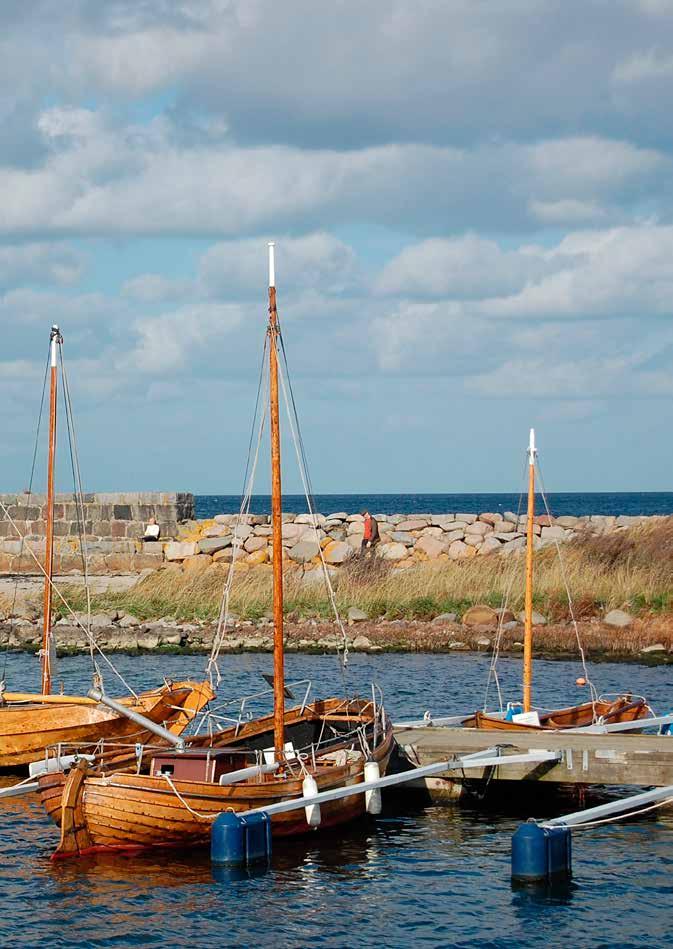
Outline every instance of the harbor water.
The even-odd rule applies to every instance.
[[[673,944],[670,921],[673,904],[673,818],[657,812],[637,821],[611,824],[574,834],[574,876],[571,883],[550,889],[515,889],[510,882],[510,840],[515,827],[536,808],[539,816],[576,809],[558,802],[518,802],[509,795],[508,801],[425,807],[405,796],[387,800],[384,815],[332,833],[277,843],[270,869],[251,873],[212,870],[207,853],[104,856],[54,863],[49,859],[58,835],[33,795],[0,802],[0,832],[2,837],[0,943],[13,946],[307,946],[659,946]],[[388,711],[394,720],[470,710],[482,704],[488,658],[483,655],[357,655],[352,656],[346,680],[347,691],[368,695],[372,679],[384,689]],[[646,694],[658,712],[670,711],[673,695],[668,668],[605,663],[589,670],[600,692],[627,689]],[[135,688],[153,686],[164,677],[199,676],[203,670],[203,656],[115,656],[115,663]],[[577,663],[538,661],[535,666],[536,699],[550,705],[580,701],[585,693],[575,685]],[[269,655],[229,655],[223,662],[222,696],[239,696],[265,688],[261,674],[271,670]],[[318,695],[341,693],[344,688],[338,663],[334,656],[287,656],[287,681],[310,678]],[[37,687],[37,659],[21,653],[7,657],[7,687]],[[59,674],[68,690],[87,689],[92,678],[89,658],[81,656],[61,660]],[[520,661],[507,659],[500,664],[504,694],[519,697]]]

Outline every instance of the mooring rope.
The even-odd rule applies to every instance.
[[[619,820],[623,820],[643,814],[673,803],[673,796],[645,807],[619,815],[614,815],[610,817],[582,823],[567,825],[569,830],[582,829],[590,829],[597,826],[607,824]],[[562,825],[553,825],[556,826],[564,826]]]
[[[175,785],[170,776],[166,773],[162,773],[162,777],[166,780],[172,790],[180,802],[191,814],[199,819],[206,820],[215,820],[218,814],[205,814],[195,811],[184,798]]]

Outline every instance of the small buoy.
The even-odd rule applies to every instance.
[[[586,678],[582,676],[581,676],[576,679],[576,685],[579,686],[586,686],[587,682]]]
[[[381,793],[380,788],[366,790],[365,795],[366,812],[370,814],[377,815],[381,813],[382,807]],[[364,772],[364,781],[366,782],[379,780],[380,776],[380,770],[378,762],[374,761],[369,761],[365,763]]]
[[[316,827],[320,825],[321,819],[320,804],[306,804],[305,809],[306,822],[309,826]],[[302,783],[303,798],[309,799],[317,795],[318,791],[317,784],[313,776],[307,774]]]

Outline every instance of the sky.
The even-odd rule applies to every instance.
[[[22,490],[28,483],[51,323],[61,325],[84,484],[88,490],[172,490],[231,494],[242,487],[267,319],[267,241],[275,240],[278,308],[315,493],[518,491],[529,426],[535,426],[548,490],[672,490],[673,432],[673,0],[354,0],[273,2],[269,0],[2,0],[0,13],[0,491]],[[284,488],[301,489],[291,443],[284,438]],[[263,444],[255,490],[268,492],[268,446]],[[58,487],[68,491],[67,451],[61,438]],[[35,488],[44,481],[42,446]]]

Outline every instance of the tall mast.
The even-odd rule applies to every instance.
[[[526,573],[525,602],[524,657],[523,682],[523,703],[525,712],[531,711],[532,703],[532,641],[533,637],[532,624],[533,598],[533,553],[534,531],[535,485],[535,460],[536,456],[535,437],[534,428],[530,430],[528,453],[529,467],[529,474],[527,520]]]
[[[282,506],[280,438],[278,383],[278,339],[279,331],[276,302],[274,244],[269,242],[269,327],[270,410],[272,501],[273,581],[274,643],[274,746],[276,760],[281,761],[284,756],[284,702],[285,698],[284,683],[284,650],[282,548]]]
[[[50,343],[50,402],[47,493],[46,521],[45,575],[43,610],[43,637],[41,659],[41,694],[50,694],[51,688],[52,591],[54,520],[54,472],[56,429],[57,389],[57,346],[62,340],[58,326],[54,325],[51,330]]]

